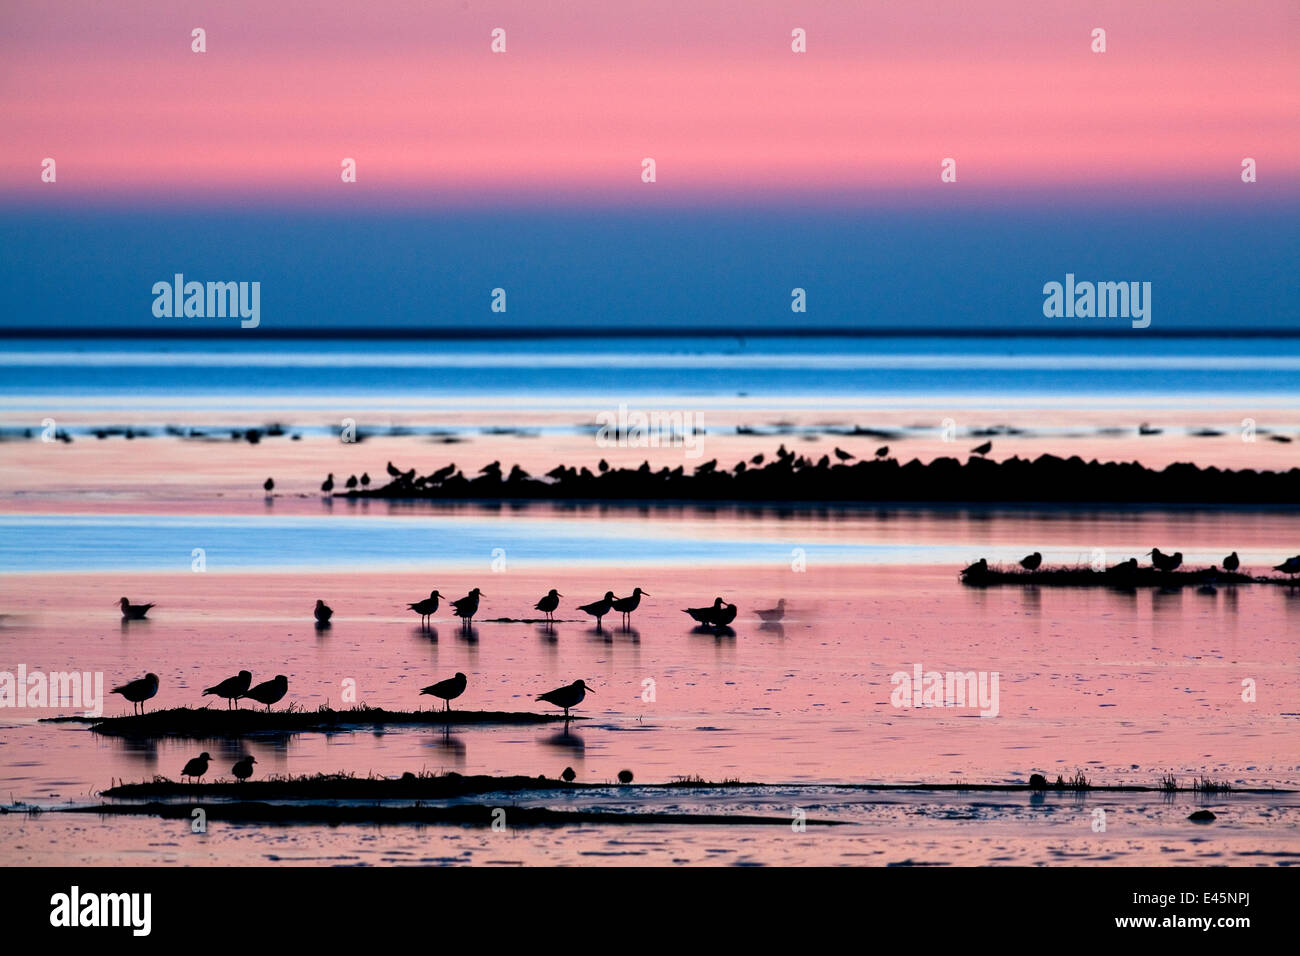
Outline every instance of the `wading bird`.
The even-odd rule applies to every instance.
[[[271,680],[262,682],[250,688],[243,696],[265,705],[269,711],[272,705],[280,701],[287,694],[288,681],[286,675],[278,675]]]
[[[565,718],[569,719],[569,710],[583,701],[590,688],[581,679],[570,684],[545,693],[537,697],[537,701],[544,701],[563,708],[565,713]]]
[[[612,608],[623,615],[624,628],[630,627],[630,616],[638,607],[642,596],[650,596],[639,587],[636,587],[630,596],[623,598],[618,598],[613,601]]]
[[[451,602],[453,608],[456,615],[462,618],[465,628],[471,627],[472,620],[477,612],[482,594],[478,588],[473,588],[464,598]]]
[[[409,609],[416,612],[420,615],[422,627],[428,620],[437,610],[441,596],[439,590],[432,590],[428,598],[407,605]]]
[[[421,695],[429,695],[443,699],[445,703],[445,710],[450,710],[450,700],[455,699],[463,694],[467,685],[467,676],[458,671],[453,678],[446,679],[425,687],[420,691]]]
[[[560,776],[566,782],[572,782],[576,777],[576,773],[572,767],[566,767]]]
[[[143,677],[119,686],[112,689],[111,693],[120,694],[133,704],[133,714],[138,704],[140,714],[144,714],[143,702],[156,696],[159,685],[159,678],[154,673],[148,673]]]
[[[334,488],[334,478],[333,473],[329,473],[326,480],[321,484],[321,492],[328,494],[332,492]]]
[[[780,598],[777,603],[776,607],[764,610],[757,610],[756,613],[763,622],[768,623],[775,623],[779,622],[784,618],[785,612],[786,602],[784,598]]]
[[[612,591],[607,591],[605,595],[601,600],[577,608],[596,618],[596,625],[598,630],[600,629],[603,616],[609,613],[616,599]]]
[[[122,597],[118,603],[120,608],[123,619],[130,620],[141,620],[145,618],[149,610],[156,605],[153,603],[134,605],[130,603],[127,597]]]
[[[555,589],[550,589],[548,593],[535,604],[535,609],[545,613],[548,621],[554,621],[553,614],[557,608],[559,599],[562,595]]]
[[[313,612],[316,621],[321,624],[328,624],[333,614],[333,609],[325,604],[323,600],[318,599]]]
[[[358,479],[356,475],[352,475],[346,480],[345,487],[350,490],[354,490],[358,484]]]
[[[1035,552],[1021,559],[1019,563],[1021,567],[1029,571],[1037,570],[1041,566],[1042,560],[1042,556],[1040,552]]]
[[[251,672],[242,669],[236,676],[228,678],[218,684],[204,690],[202,696],[215,695],[228,701],[228,707],[234,702],[246,695],[251,683]]]
[[[253,770],[252,764],[256,763],[256,759],[252,755],[247,755],[234,764],[231,773],[241,782],[251,777]]]
[[[720,630],[730,625],[735,619],[737,615],[737,606],[733,604],[728,604],[716,611],[711,621],[712,626]]]
[[[1162,571],[1171,572],[1178,568],[1181,565],[1183,558],[1182,552],[1177,552],[1171,555],[1162,553],[1157,547],[1148,552],[1152,559],[1152,565]]]
[[[275,485],[272,477],[268,477],[263,484],[263,488],[268,495],[273,492]]]
[[[201,778],[206,772],[208,768],[208,763],[212,759],[209,753],[204,751],[199,756],[188,761],[181,772],[181,776],[191,778],[191,783],[196,778]]]
[[[698,623],[708,625],[713,625],[715,616],[723,609],[724,603],[722,597],[716,597],[712,606],[708,607],[683,609],[690,617]]]
[[[364,488],[369,486],[371,480],[369,474],[364,472],[363,473],[360,478],[360,485]]]

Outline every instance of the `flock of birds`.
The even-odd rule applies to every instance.
[[[1146,553],[1151,559],[1151,567],[1163,572],[1173,572],[1182,565],[1184,556],[1181,551],[1170,554],[1164,553],[1157,547]],[[1293,576],[1300,573],[1300,554],[1287,558],[1281,565],[1273,566],[1272,570]],[[1116,573],[1130,573],[1137,570],[1139,563],[1137,558],[1131,557],[1125,561],[1107,568],[1107,572]],[[1034,552],[1021,559],[1018,564],[1027,571],[1035,571],[1042,565],[1042,553]],[[1236,573],[1242,565],[1236,550],[1222,559],[1223,570],[1230,573]],[[961,571],[963,575],[981,574],[988,571],[988,560],[982,558]],[[1210,571],[1217,571],[1218,567],[1212,565]]]

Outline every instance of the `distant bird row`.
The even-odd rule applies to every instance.
[[[273,679],[250,687],[252,674],[243,669],[239,674],[203,691],[203,696],[214,695],[228,700],[228,705],[245,697],[265,705],[268,709],[283,698],[287,692],[288,681],[286,675],[278,675]],[[121,695],[133,705],[133,712],[144,713],[144,702],[156,696],[160,682],[156,674],[148,673],[144,676],[113,688],[110,692]]]
[[[1151,558],[1152,567],[1163,572],[1171,572],[1179,568],[1183,562],[1183,552],[1166,554],[1157,547],[1147,553]],[[1272,570],[1292,575],[1300,574],[1300,554],[1286,559],[1282,564],[1272,567]],[[1038,570],[1042,562],[1042,555],[1037,551],[1019,560],[1020,566],[1030,571]],[[1223,570],[1230,573],[1236,573],[1241,566],[1239,555],[1235,551],[1222,559]],[[1137,569],[1139,561],[1135,558],[1131,558],[1107,568],[1107,572],[1131,572]],[[988,571],[988,560],[983,558],[962,570],[962,575],[982,574]]]

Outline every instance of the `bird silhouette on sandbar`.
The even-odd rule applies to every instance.
[[[240,783],[246,780],[253,774],[253,764],[257,762],[252,755],[246,755],[235,763],[232,768],[232,773]]]
[[[318,599],[316,602],[313,613],[316,621],[320,624],[328,624],[334,612],[332,608],[325,604],[324,600]]]
[[[425,687],[420,691],[421,695],[429,695],[443,699],[445,703],[445,710],[450,711],[450,701],[457,698],[463,694],[467,685],[467,676],[459,671],[452,678],[446,679]]]
[[[191,778],[191,783],[197,778],[201,778],[207,771],[208,765],[212,758],[208,752],[204,751],[197,757],[190,759],[185,765],[181,772],[181,776]]]
[[[158,675],[148,672],[144,677],[126,683],[112,689],[111,693],[120,694],[133,704],[133,714],[139,707],[139,712],[142,716],[144,712],[143,703],[156,695],[159,685]]]
[[[1022,568],[1029,571],[1035,571],[1041,566],[1042,560],[1042,556],[1040,552],[1034,552],[1021,559],[1019,563]]]
[[[612,604],[612,608],[623,615],[623,624],[625,629],[630,626],[630,616],[638,607],[642,596],[650,596],[648,592],[644,592],[640,587],[636,587],[628,597],[615,599]]]
[[[1152,551],[1148,552],[1152,559],[1152,565],[1158,569],[1165,572],[1171,572],[1175,570],[1182,564],[1183,558],[1182,552],[1177,552],[1171,555],[1163,553],[1157,548],[1153,548]]]
[[[228,700],[228,708],[245,695],[250,687],[252,675],[248,670],[241,670],[237,675],[226,679],[215,685],[204,690],[202,696],[214,695]]]
[[[137,604],[131,604],[127,597],[121,597],[118,603],[121,611],[122,618],[126,620],[144,620],[149,610],[156,605],[155,603]]]
[[[546,616],[548,622],[554,622],[553,612],[558,608],[559,598],[564,597],[555,589],[551,589],[534,605],[535,610],[542,611]]]
[[[583,701],[588,692],[595,693],[581,679],[570,684],[547,692],[538,696],[537,701],[544,701],[563,708],[565,719],[569,719],[569,710]]]
[[[271,680],[262,682],[248,689],[243,696],[265,705],[269,711],[272,705],[278,702],[287,694],[288,680],[285,675],[278,675]]]

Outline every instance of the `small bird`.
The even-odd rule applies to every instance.
[[[982,558],[960,571],[963,576],[978,575],[987,573],[988,569],[988,564],[987,559]]]
[[[856,456],[836,446],[833,451],[837,459],[841,461],[846,461],[853,460]]]
[[[1138,567],[1138,560],[1132,557],[1124,561],[1119,563],[1107,569],[1108,573],[1113,573],[1130,574],[1136,571]]]
[[[386,467],[388,475],[395,478],[401,475],[403,473],[394,466],[390,459],[387,463]]]
[[[537,700],[547,702],[564,709],[566,720],[569,716],[569,710],[583,701],[590,688],[580,679],[571,684],[550,691],[538,696]]]
[[[141,620],[145,618],[149,610],[156,605],[152,603],[138,605],[134,605],[130,603],[127,597],[122,597],[118,603],[121,609],[122,618],[128,620]]]
[[[608,614],[616,600],[615,596],[612,591],[607,591],[605,595],[601,600],[577,608],[596,618],[596,624],[598,631],[601,626],[601,620],[604,615]]]
[[[715,616],[722,610],[725,601],[720,597],[716,597],[712,606],[700,608],[688,608],[682,610],[698,623],[708,625],[713,625]]]
[[[253,770],[252,764],[257,762],[255,758],[251,755],[247,755],[234,764],[231,773],[241,782],[251,777]]]
[[[424,625],[427,618],[431,617],[437,610],[441,596],[439,590],[433,590],[427,599],[408,604],[408,608],[418,613],[421,617],[421,624]]]
[[[273,492],[275,485],[273,478],[268,477],[263,484],[263,488],[268,495]]]
[[[986,442],[972,449],[971,448],[971,453],[982,457],[988,455],[992,448],[992,441],[986,441]]]
[[[1236,572],[1240,566],[1240,560],[1236,551],[1224,558],[1222,562],[1224,570],[1228,572]]]
[[[885,459],[889,453],[889,445],[879,447],[875,451],[875,457]]]
[[[242,669],[236,676],[228,678],[218,684],[204,690],[202,696],[214,695],[228,700],[228,707],[234,702],[246,695],[251,683],[251,672]]]
[[[548,621],[554,621],[553,614],[558,606],[559,598],[563,596],[555,589],[550,589],[546,595],[535,604],[535,609],[545,613]]]
[[[1157,547],[1148,553],[1152,558],[1152,565],[1162,571],[1171,572],[1178,568],[1181,565],[1183,558],[1182,552],[1177,552],[1171,555],[1162,553]]]
[[[630,626],[630,616],[638,607],[642,596],[651,596],[637,586],[629,597],[615,599],[612,605],[613,609],[620,612],[623,616],[624,628]]]
[[[625,769],[619,771],[617,777],[620,783],[625,785],[630,784],[633,780],[633,774],[631,770]]]
[[[566,782],[572,782],[576,777],[576,773],[572,767],[566,767],[560,776]]]
[[[764,454],[759,453],[750,458],[750,464],[757,466],[761,466],[765,459]]]
[[[1277,566],[1272,569],[1292,576],[1300,572],[1300,555],[1287,558],[1285,562]]]
[[[755,611],[762,621],[766,623],[775,623],[779,622],[783,619],[785,614],[786,602],[784,598],[780,598],[777,603],[776,607],[769,609]]]
[[[329,473],[326,480],[321,484],[321,491],[327,494],[332,492],[334,487],[334,478],[333,473]]]
[[[314,616],[317,622],[321,624],[327,624],[330,620],[334,612],[332,608],[325,604],[323,600],[318,599],[314,609]]]
[[[360,484],[363,488],[369,486],[371,480],[369,474],[364,472],[363,473],[360,478]]]
[[[181,776],[191,778],[191,782],[196,778],[201,778],[206,772],[208,768],[208,763],[212,759],[209,753],[204,751],[199,756],[188,761],[181,772]]]
[[[450,700],[455,699],[463,694],[467,685],[467,676],[458,671],[453,678],[446,679],[425,687],[420,691],[421,695],[429,695],[441,698],[445,701],[445,710],[450,710]]]
[[[451,602],[455,614],[462,618],[464,626],[468,628],[471,624],[473,618],[477,612],[482,594],[478,588],[473,588],[464,598]]]
[[[268,712],[272,705],[280,701],[287,694],[288,681],[286,675],[278,675],[271,680],[260,683],[248,690],[243,696],[266,705]]]
[[[352,475],[346,480],[345,486],[347,489],[352,490],[356,488],[358,484],[358,479],[356,475]]]
[[[143,714],[143,702],[156,696],[159,685],[159,678],[154,673],[147,673],[145,677],[128,682],[112,689],[111,693],[120,694],[126,699],[133,703],[133,714],[137,705],[141,708],[139,713]]]
[[[1042,556],[1040,552],[1035,552],[1021,559],[1019,563],[1021,567],[1029,571],[1033,571],[1038,569],[1042,562]]]

